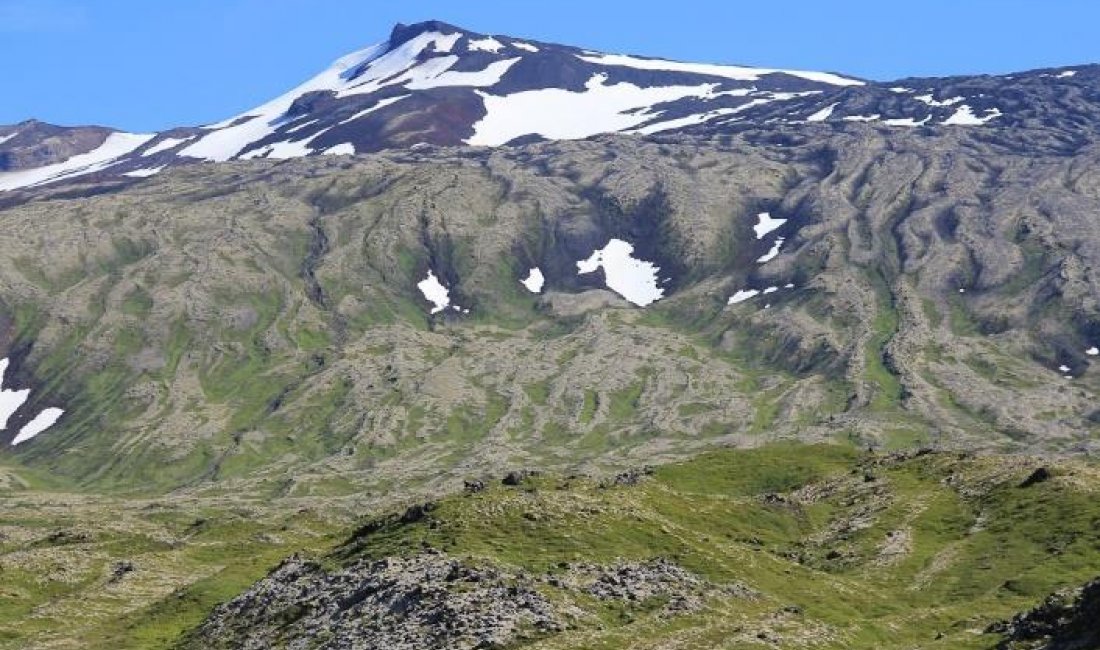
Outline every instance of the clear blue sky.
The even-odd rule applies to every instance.
[[[99,0],[0,0],[0,59],[3,63],[0,125],[33,117],[61,124],[103,124],[131,130],[148,130],[218,121],[282,93],[350,51],[385,39],[392,24],[438,18],[478,32],[506,34],[603,50],[690,60],[829,70],[883,81],[905,76],[1005,72],[1040,67],[1100,62],[1100,0],[661,0]]]

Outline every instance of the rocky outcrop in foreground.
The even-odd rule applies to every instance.
[[[989,631],[1005,634],[1005,639],[997,646],[999,650],[1091,650],[1100,648],[1100,577],[1079,589],[1058,592],[1050,596],[1042,604],[1028,612],[1017,615],[1010,621],[998,623],[991,627]]]
[[[525,635],[551,633],[561,625],[552,605],[534,590],[515,584],[515,577],[491,568],[480,568],[441,554],[424,554],[417,557],[358,562],[331,574],[317,564],[294,557],[284,562],[266,578],[234,600],[216,609],[197,633],[191,646],[263,650],[280,641],[290,648],[307,647],[408,650],[497,647]]]
[[[587,613],[567,603],[575,594],[629,604],[664,603],[662,615],[673,616],[699,610],[708,595],[719,593],[713,585],[664,559],[634,564],[561,566],[554,575],[536,576],[473,563],[430,550],[414,557],[359,561],[331,573],[316,563],[292,556],[268,576],[239,597],[217,608],[183,646],[191,648],[267,649],[274,646],[296,648],[411,650],[497,648],[559,632]],[[750,596],[747,590],[739,587],[720,590],[725,595]],[[542,591],[555,592],[550,599]]]

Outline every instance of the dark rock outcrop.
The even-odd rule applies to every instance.
[[[995,624],[986,631],[1004,635],[1004,640],[996,646],[999,650],[1094,650],[1100,647],[1100,579],[1095,579],[1080,589],[1058,592],[1048,597],[1042,604],[1028,612],[1017,615],[1011,620]]]

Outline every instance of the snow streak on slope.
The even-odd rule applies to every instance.
[[[249,145],[275,132],[278,122],[297,98],[308,92],[333,89],[342,85],[347,72],[385,52],[385,44],[361,50],[338,60],[327,70],[293,90],[251,111],[211,127],[217,129],[180,151],[179,155],[213,161],[226,161],[236,156]]]
[[[708,64],[690,63],[621,55],[601,54],[577,57],[587,62],[607,66],[619,66],[644,70],[682,72],[726,78],[739,81],[757,81],[763,76],[773,74],[784,74],[820,83],[838,86],[863,86],[865,82],[829,73]]]
[[[0,361],[0,430],[6,429],[9,418],[25,403],[30,394],[30,389],[14,390],[3,388],[5,374],[9,364],[9,360],[5,358]]]
[[[53,426],[60,418],[64,414],[64,410],[56,407],[51,407],[45,409],[23,427],[13,440],[11,444],[14,446],[31,439]]]
[[[165,139],[157,143],[145,150],[142,154],[143,157],[150,156],[170,150],[188,141],[191,138],[165,138]]]
[[[6,430],[11,417],[26,403],[31,393],[31,389],[11,390],[3,388],[4,380],[9,364],[9,358],[2,358],[0,362],[0,431]],[[51,407],[43,410],[23,427],[13,439],[10,445],[15,446],[32,438],[53,426],[65,411],[59,408]]]
[[[38,185],[76,177],[100,171],[111,165],[118,158],[135,150],[153,138],[155,134],[111,133],[101,146],[87,153],[74,156],[63,162],[31,169],[0,173],[0,191]]]

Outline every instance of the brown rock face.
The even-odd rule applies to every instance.
[[[9,126],[0,126],[0,172],[32,169],[62,162],[74,156],[89,152],[100,146],[114,130],[109,128],[93,126],[65,127],[32,120]]]

